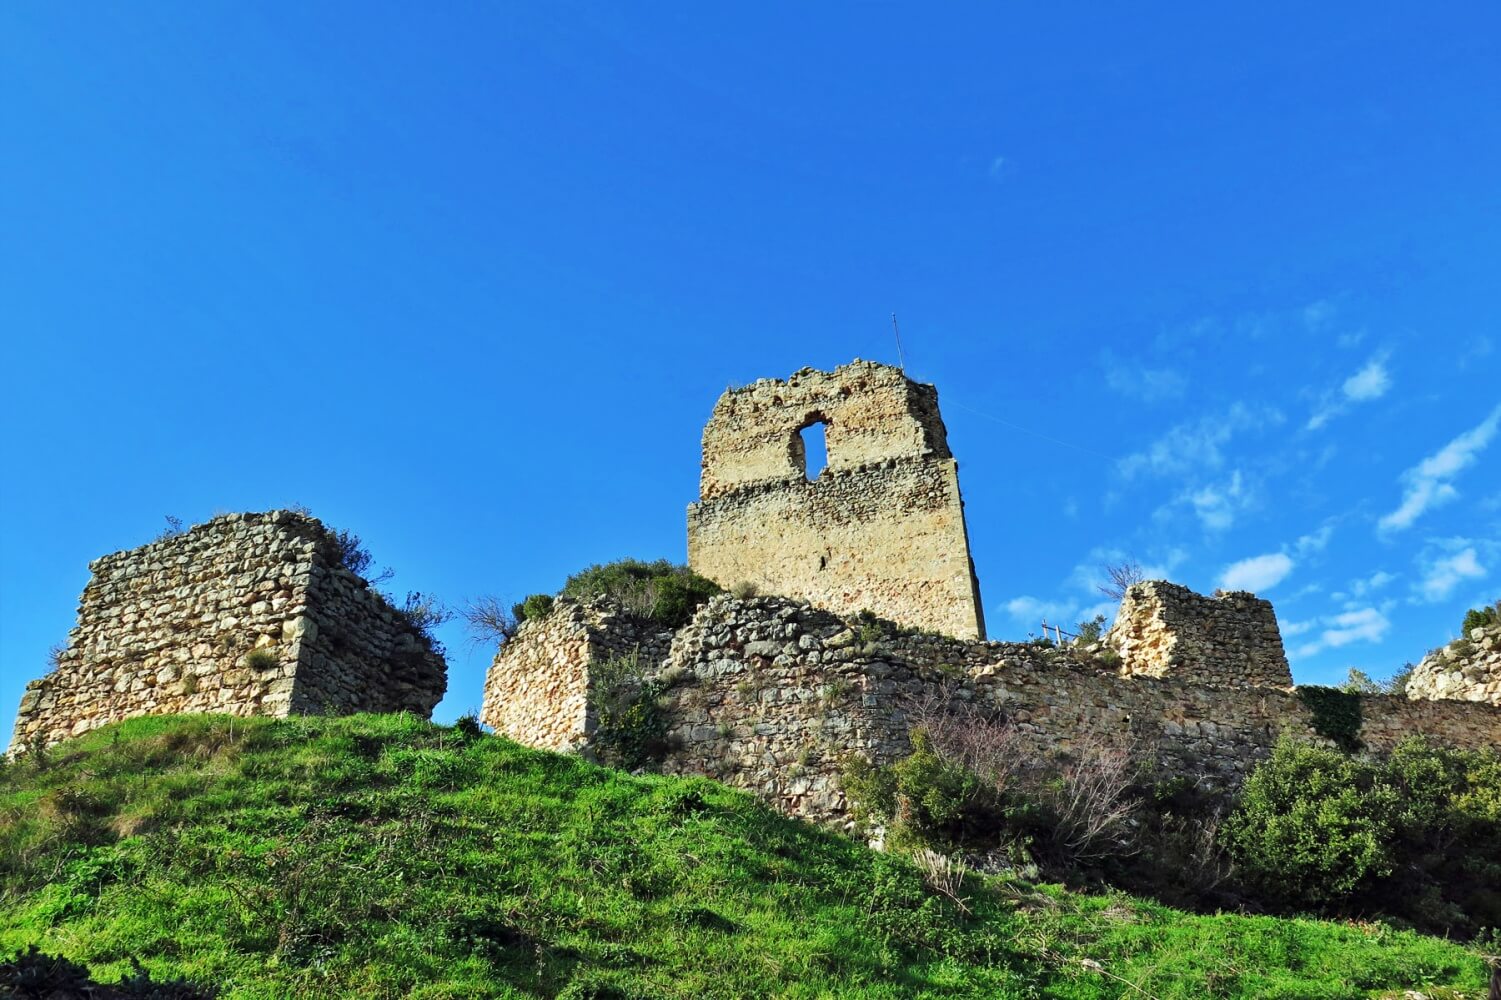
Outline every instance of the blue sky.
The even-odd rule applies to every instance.
[[[896,361],[889,314],[899,313],[909,375],[937,384],[962,482],[991,636],[1010,639],[1094,612],[1099,566],[1126,555],[1196,590],[1244,586],[1274,600],[1300,682],[1337,682],[1352,665],[1381,677],[1453,636],[1465,607],[1501,596],[1501,11],[1497,5],[1273,4],[1226,12],[1201,5],[751,6],[630,5],[142,4],[89,7],[23,2],[0,5],[0,415],[8,432],[0,445],[0,713],[69,631],[90,558],[151,540],[168,513],[196,523],[218,512],[299,504],[363,536],[396,588],[461,599],[555,589],[577,567],[625,555],[684,557],[686,505],[696,497],[700,428],[724,386],[862,358]],[[488,654],[451,625],[448,719],[478,706]]]

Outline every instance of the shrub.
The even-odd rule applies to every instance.
[[[1324,905],[1341,900],[1391,874],[1395,864],[1391,848],[1398,798],[1376,765],[1330,749],[1298,743],[1285,735],[1249,778],[1226,830],[1233,857],[1251,882],[1277,900],[1294,905]]]
[[[513,606],[512,611],[518,622],[523,621],[538,620],[550,613],[554,604],[554,599],[550,594],[531,594],[521,602]]]
[[[432,630],[453,618],[453,613],[435,598],[415,591],[407,592],[405,601],[395,609],[407,623],[424,637],[435,651],[441,651],[441,647]]]
[[[647,563],[631,558],[594,566],[568,577],[561,595],[583,601],[595,597],[606,597],[616,602],[629,613],[639,618],[652,620],[673,628],[681,627],[708,598],[722,591],[717,585],[685,567],[662,560]]]
[[[757,585],[749,581],[741,581],[732,585],[729,589],[731,594],[736,598],[742,600],[747,600],[758,596],[758,589]]]
[[[1385,760],[1364,760],[1283,738],[1251,775],[1226,829],[1228,844],[1248,883],[1284,905],[1383,912],[1437,932],[1471,934],[1485,926],[1501,926],[1501,758],[1493,751],[1459,751],[1435,747],[1415,736],[1398,745]]]
[[[1082,645],[1089,645],[1099,642],[1103,633],[1106,619],[1102,613],[1090,620],[1075,624],[1077,633],[1075,643]]]
[[[364,546],[360,537],[351,531],[340,529],[329,532],[334,549],[335,563],[373,584],[388,582],[394,575],[394,571],[387,567],[373,577],[367,576],[373,565],[373,557],[370,551]]]
[[[1467,638],[1473,629],[1491,626],[1501,622],[1501,600],[1498,600],[1493,606],[1468,609],[1462,621],[1461,632],[1461,638]]]

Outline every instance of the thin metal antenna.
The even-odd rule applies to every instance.
[[[899,361],[899,369],[904,370],[905,367],[896,313],[892,312],[892,324],[897,346]]]

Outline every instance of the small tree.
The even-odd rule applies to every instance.
[[[1112,600],[1122,600],[1131,585],[1145,581],[1144,569],[1132,558],[1116,564],[1107,564],[1103,567],[1108,583],[1097,586],[1099,591]]]

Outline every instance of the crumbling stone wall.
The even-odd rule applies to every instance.
[[[673,633],[637,619],[606,599],[583,603],[561,597],[545,618],[523,622],[513,638],[501,646],[486,676],[480,720],[499,732],[529,746],[558,751],[574,750],[585,745],[597,722],[590,696],[595,679],[590,667],[613,657],[636,655],[648,676],[660,672],[673,638]]]
[[[785,380],[762,380],[745,388],[727,390],[717,403],[704,433],[700,500],[688,509],[689,566],[725,587],[748,581],[762,592],[791,596],[847,615],[863,610],[936,632],[967,638],[984,636],[983,614],[969,549],[955,461],[949,451],[934,387],[909,381],[898,368],[858,360],[828,373],[805,368]],[[807,479],[802,430],[820,422],[825,428],[828,465],[814,480]]]
[[[1105,641],[1121,655],[1125,673],[1164,678],[1178,677],[1209,685],[1292,687],[1293,682],[1272,603],[1247,592],[1218,593],[1208,598],[1179,585],[1161,581],[1148,581],[1130,586]]]
[[[1501,706],[1501,621],[1472,629],[1468,635],[1428,654],[1412,671],[1405,689],[1407,697],[1417,699],[1453,699],[1484,702]]]
[[[741,601],[724,594],[710,600],[674,638],[661,670],[672,682],[658,703],[671,747],[662,765],[668,773],[705,775],[747,789],[792,815],[837,825],[850,819],[838,772],[852,752],[884,764],[909,752],[910,708],[928,698],[951,698],[972,703],[1015,725],[1036,754],[1066,752],[1088,742],[1128,747],[1154,763],[1162,776],[1181,775],[1234,788],[1284,730],[1311,741],[1326,741],[1300,697],[1285,685],[1255,686],[1199,683],[1190,679],[1123,672],[1113,661],[1031,644],[955,640],[852,621],[803,603],[769,596]],[[1388,751],[1407,735],[1419,733],[1451,747],[1501,746],[1501,707],[1467,702],[1412,701],[1398,696],[1361,697],[1361,741],[1374,752]],[[521,678],[529,669],[545,676],[555,672],[543,650],[527,651],[545,632],[529,628],[509,643],[510,690],[524,690]],[[574,688],[584,686],[589,664],[575,661]],[[587,727],[574,745],[587,744]],[[517,739],[518,731],[497,726]]]
[[[446,688],[446,664],[427,639],[362,579],[338,564],[337,547],[318,520],[289,511],[224,515],[173,537],[95,560],[78,609],[77,623],[54,671],[31,683],[23,696],[11,746],[49,744],[114,721],[141,715],[195,712],[272,715],[407,710],[428,716]]]

